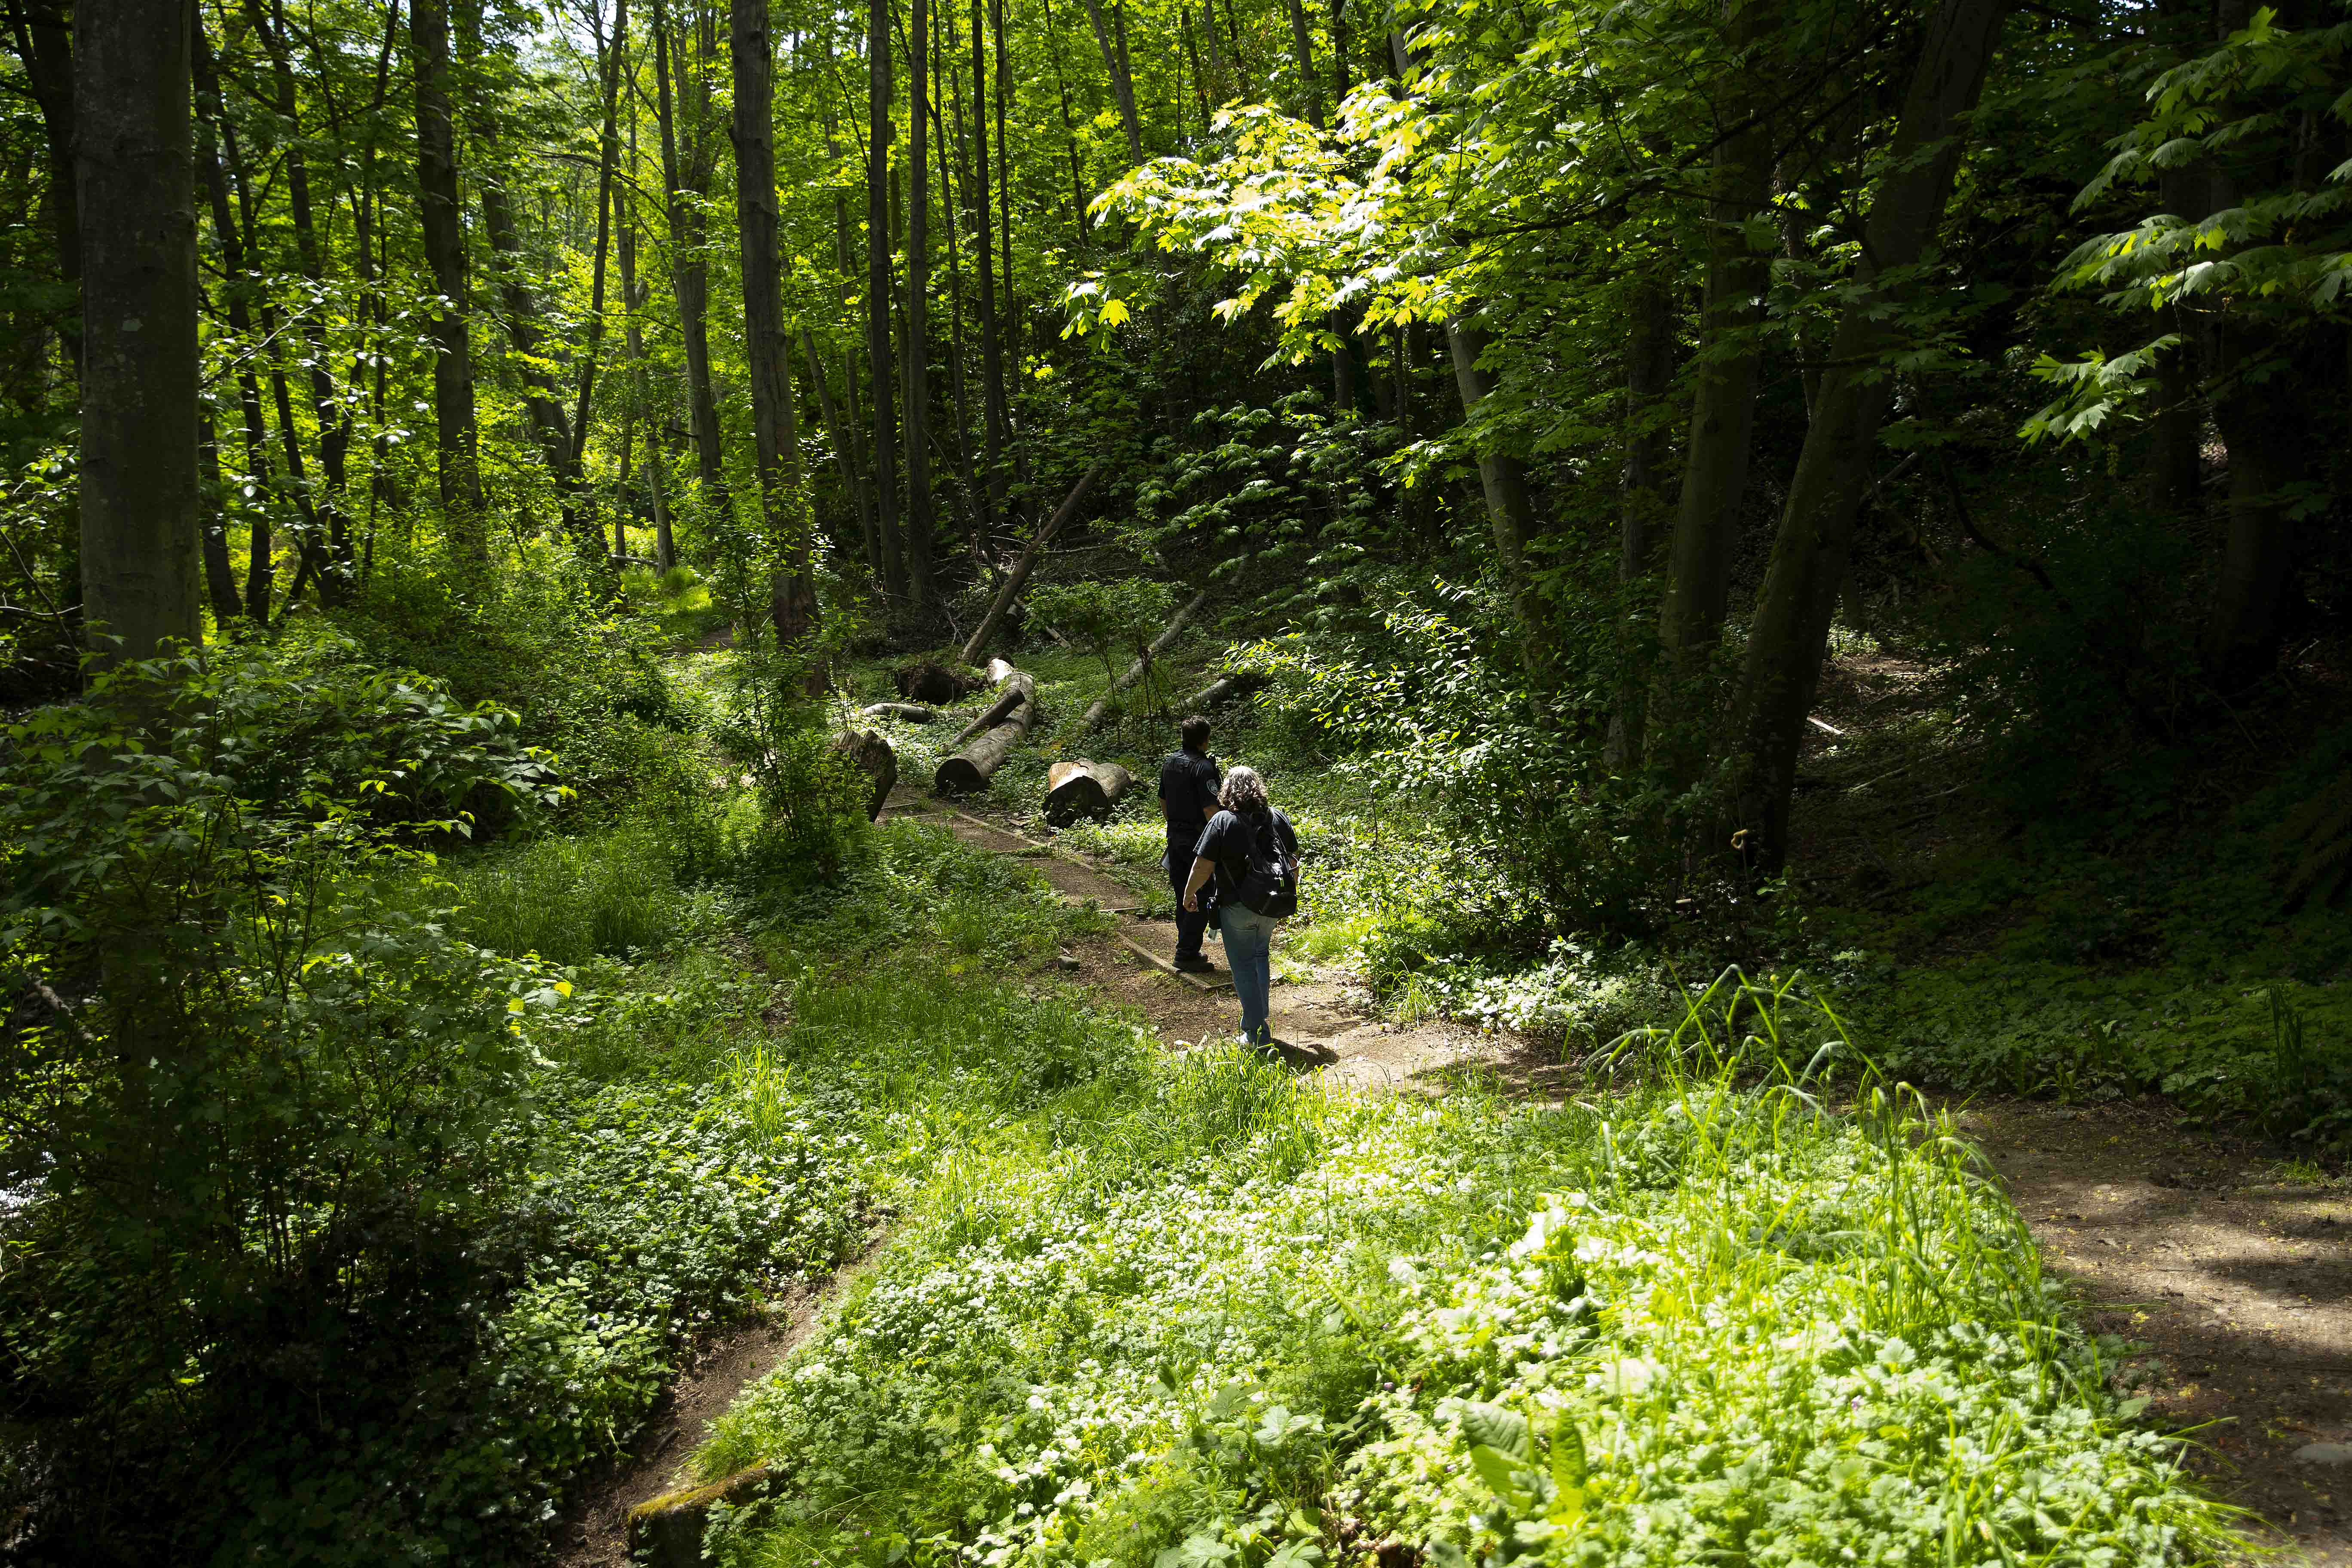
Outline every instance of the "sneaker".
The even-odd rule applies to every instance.
[[[1173,967],[1181,973],[1211,973],[1216,971],[1217,965],[1204,955],[1179,956],[1173,960]]]

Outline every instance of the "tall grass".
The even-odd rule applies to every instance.
[[[461,904],[460,923],[472,941],[513,957],[533,952],[552,963],[569,964],[659,947],[680,932],[691,901],[677,884],[665,847],[648,827],[630,825],[593,835],[541,838],[454,868],[452,875]]]

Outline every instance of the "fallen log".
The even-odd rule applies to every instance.
[[[1141,677],[1148,660],[1155,658],[1172,643],[1192,616],[1208,600],[1208,590],[1202,589],[1183,605],[1159,635],[1147,647],[1144,656],[1136,659],[1106,693],[1087,709],[1081,721],[1081,730],[1090,730],[1098,726],[1106,716],[1112,700],[1120,692],[1132,686]]]
[[[913,723],[929,723],[937,720],[939,714],[936,709],[922,704],[907,702],[881,702],[861,709],[861,716],[869,719],[893,718]]]
[[[1034,701],[1026,701],[1014,708],[1006,719],[939,763],[934,781],[934,791],[942,794],[975,793],[983,789],[1013,749],[1025,738],[1037,712]]]
[[[847,758],[868,779],[870,797],[868,807],[869,820],[877,819],[887,796],[897,781],[898,767],[894,751],[885,738],[874,731],[843,731],[829,742],[830,750]]]
[[[963,727],[949,742],[950,747],[956,747],[1005,719],[1016,708],[1034,700],[1034,678],[1000,659],[992,661],[988,670],[991,679],[1000,687],[1000,693],[988,708]]]
[[[1074,514],[1099,476],[1103,466],[1098,462],[1087,470],[1051,517],[1038,528],[998,588],[982,621],[961,648],[961,658],[968,664],[973,661],[1001,622],[1033,570],[1043,547]]]
[[[1259,689],[1267,684],[1267,676],[1254,672],[1237,672],[1222,675],[1206,687],[1186,700],[1183,708],[1186,712],[1198,712],[1229,698]]]
[[[1084,760],[1054,763],[1049,769],[1045,814],[1049,823],[1059,827],[1080,816],[1105,816],[1131,786],[1132,776],[1127,768],[1115,763],[1096,763]]]
[[[682,1489],[656,1497],[630,1510],[625,1534],[631,1561],[647,1563],[653,1568],[695,1568],[708,1561],[701,1552],[710,1513],[720,1505],[740,1509],[764,1495],[774,1475],[769,1467],[761,1466],[701,1487]]]

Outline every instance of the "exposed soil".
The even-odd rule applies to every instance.
[[[775,1370],[813,1330],[825,1308],[870,1266],[886,1239],[877,1234],[858,1258],[819,1285],[803,1288],[769,1305],[758,1320],[719,1333],[698,1347],[691,1364],[654,1407],[625,1456],[577,1499],[558,1532],[554,1563],[561,1568],[625,1568],[630,1562],[625,1541],[627,1515],[639,1504],[674,1489],[684,1479],[679,1471],[715,1419],[730,1408],[746,1387]]]
[[[2155,1099],[2085,1109],[2021,1100],[1983,1101],[1960,1111],[1959,1121],[2004,1178],[2042,1247],[2047,1267],[2078,1294],[2092,1327],[2130,1342],[2120,1378],[2149,1396],[2148,1418],[2175,1430],[2197,1428],[2189,1465],[2221,1495],[2267,1521],[2252,1533],[2315,1568],[2352,1568],[2352,1184],[2287,1185],[2259,1145],[2186,1130],[2169,1105]]]

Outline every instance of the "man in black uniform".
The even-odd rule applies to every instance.
[[[1196,714],[1186,718],[1181,725],[1181,749],[1166,758],[1160,772],[1159,795],[1165,818],[1167,852],[1164,861],[1177,901],[1175,967],[1198,973],[1213,971],[1214,965],[1202,952],[1202,942],[1210,917],[1208,910],[1188,911],[1184,907],[1184,890],[1194,859],[1194,848],[1207,821],[1217,814],[1221,775],[1215,761],[1204,751],[1211,729],[1207,719]]]

